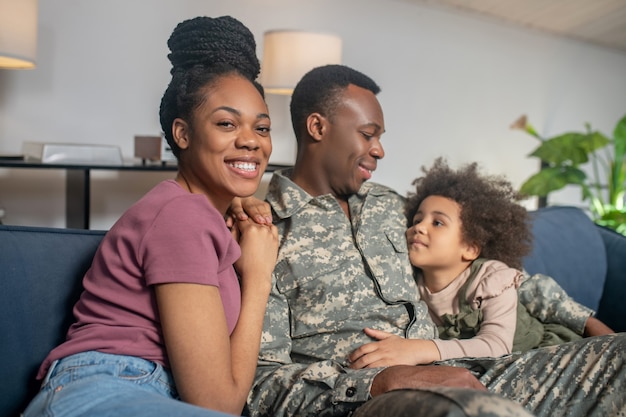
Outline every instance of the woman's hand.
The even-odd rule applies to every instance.
[[[241,248],[242,255],[235,263],[235,268],[239,274],[242,280],[242,287],[253,275],[263,279],[267,282],[268,293],[272,273],[276,263],[278,247],[278,237],[277,228],[272,224],[260,224],[256,223],[250,219],[245,220],[237,220],[234,227],[231,230],[235,239],[237,240]]]
[[[440,354],[435,344],[431,340],[411,339],[406,339],[387,332],[366,328],[363,330],[367,335],[377,340],[377,341],[365,344],[358,348],[350,354],[349,359],[351,363],[350,368],[356,369],[398,365],[410,365],[427,364],[440,359]]]
[[[231,228],[236,220],[247,220],[251,217],[257,224],[272,224],[272,215],[270,205],[266,202],[255,197],[251,196],[246,198],[234,198],[227,213],[226,222],[228,227]]]

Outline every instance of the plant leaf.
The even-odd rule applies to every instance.
[[[617,124],[615,128],[613,133],[613,137],[615,149],[615,153],[616,157],[621,157],[618,159],[623,159],[626,152],[626,114]]]
[[[520,188],[520,193],[529,196],[545,196],[551,192],[562,188],[569,184],[574,184],[579,185],[584,184],[586,178],[586,174],[578,168],[566,166],[564,167],[549,167],[543,169],[529,178]]]
[[[624,187],[624,184],[626,180],[626,168],[624,165],[624,159],[626,155],[626,114],[617,124],[613,133],[614,158],[611,164],[610,181],[610,192],[613,197],[613,203],[616,203],[618,199],[623,198],[617,195]]]
[[[610,139],[600,132],[596,131],[587,133],[584,138],[581,140],[580,144],[587,153],[591,153],[606,146],[611,143]]]
[[[529,155],[534,156],[539,158],[543,161],[547,162],[551,165],[561,165],[569,161],[575,166],[588,162],[589,158],[588,154],[607,145],[610,141],[604,136],[596,133],[586,134],[575,132],[570,132],[546,140]]]
[[[600,218],[595,220],[595,223],[600,225],[605,226],[616,231],[621,234],[626,235],[626,211],[614,208],[615,207],[609,207]]]

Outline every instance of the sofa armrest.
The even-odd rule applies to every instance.
[[[0,345],[0,416],[18,416],[32,396],[38,391],[39,383],[35,378],[38,367],[50,350],[63,341],[68,327],[72,320],[72,306],[82,290],[82,277],[91,264],[92,258],[105,232],[95,231],[0,225],[0,327],[3,341]]]

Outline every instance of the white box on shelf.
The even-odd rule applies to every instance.
[[[42,163],[59,164],[66,164],[107,165],[122,165],[123,162],[121,150],[118,146],[69,143],[24,142],[23,147],[23,152],[25,160],[36,160]]]

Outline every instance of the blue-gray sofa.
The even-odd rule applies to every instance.
[[[71,321],[71,308],[81,290],[81,278],[89,266],[94,253],[105,232],[34,227],[0,226],[0,370],[0,416],[16,417],[39,387],[34,377],[39,365],[50,349],[63,340],[65,332]],[[535,242],[534,251],[525,259],[525,268],[531,273],[541,272],[553,276],[575,299],[597,311],[597,316],[617,331],[626,331],[626,238],[611,231],[597,226],[579,209],[571,207],[549,207],[532,213]]]

